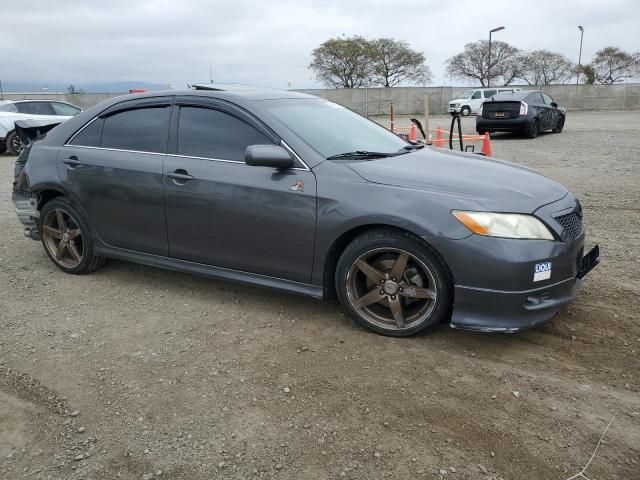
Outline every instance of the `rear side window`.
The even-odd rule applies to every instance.
[[[7,112],[17,112],[17,108],[16,108],[15,104],[7,104],[3,105],[0,105],[0,111]]]
[[[49,102],[24,102],[15,104],[19,113],[29,114],[34,115],[55,115],[55,111],[54,111]]]
[[[81,109],[72,105],[58,102],[52,102],[51,105],[56,115],[65,116],[72,116],[76,115],[81,112]]]
[[[178,128],[178,140],[177,151],[179,155],[239,161],[244,161],[244,155],[247,146],[259,144],[273,144],[272,140],[249,124],[233,116],[218,110],[196,107],[181,107]]]
[[[166,143],[171,106],[159,106],[121,111],[104,118],[100,147],[145,152],[165,153]]]
[[[489,98],[496,94],[497,92],[497,90],[487,90],[483,92],[485,93],[484,94],[485,98]]]
[[[96,118],[75,135],[69,143],[72,145],[96,147],[100,147],[100,142],[103,123],[103,118]]]

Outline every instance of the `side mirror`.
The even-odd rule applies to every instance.
[[[245,163],[248,165],[255,166],[270,167],[280,169],[286,169],[294,167],[294,160],[288,151],[283,147],[275,145],[251,145],[246,148],[245,153]]]
[[[558,108],[558,103],[554,102],[550,102],[552,103],[550,105],[554,108]]]

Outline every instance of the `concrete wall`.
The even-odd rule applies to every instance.
[[[322,97],[346,106],[364,115],[389,115],[391,101],[394,105],[394,112],[399,115],[406,114],[413,115],[424,114],[424,96],[429,95],[429,109],[432,114],[445,113],[449,101],[462,91],[470,87],[442,87],[412,87],[300,90],[299,91]],[[588,110],[627,110],[640,109],[640,83],[632,84],[600,85],[553,85],[542,89],[547,92],[562,105],[573,111]],[[2,95],[6,99],[55,99],[65,101],[87,109],[101,101],[125,93],[98,93],[69,95],[64,93],[41,93],[11,93]],[[520,86],[524,89],[534,89],[529,86]]]
[[[420,114],[424,113],[423,100],[425,95],[429,95],[429,109],[431,114],[445,113],[449,101],[454,98],[463,90],[469,88],[453,87],[396,87],[392,88],[334,89],[300,90],[299,91],[322,97],[346,106],[364,115],[388,115],[390,110],[390,103],[393,102],[395,114]],[[562,105],[573,111],[588,110],[623,110],[640,109],[640,84],[618,84],[614,85],[555,85],[542,88]],[[535,88],[530,86],[519,86],[525,90]]]

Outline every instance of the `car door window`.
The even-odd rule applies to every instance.
[[[29,114],[34,115],[55,115],[55,112],[51,106],[48,102],[24,102],[16,104],[19,113]]]
[[[0,105],[0,111],[7,112],[12,112],[14,113],[18,111],[15,104],[7,104],[3,105]]]
[[[474,91],[473,96],[472,94],[471,99],[475,100],[476,99],[480,99],[482,94],[481,91]]]
[[[82,111],[81,109],[72,105],[64,103],[58,102],[52,102],[51,105],[56,115],[65,116],[72,116],[76,115]]]
[[[99,147],[100,145],[101,136],[103,123],[103,119],[98,117],[89,123],[76,134],[71,139],[68,143],[72,145],[94,147]]]
[[[157,106],[120,111],[104,118],[100,146],[106,148],[144,152],[162,153],[166,152],[167,137],[171,106]]]
[[[484,91],[484,96],[485,98],[489,98],[496,94],[497,92],[497,90],[488,90]]]
[[[543,99],[545,104],[550,105],[553,101],[553,99],[548,95],[544,93],[541,93]]]
[[[177,151],[179,155],[244,162],[244,158],[246,147],[259,144],[274,144],[272,140],[249,124],[233,116],[222,111],[208,108],[184,106],[180,108],[177,142]]]

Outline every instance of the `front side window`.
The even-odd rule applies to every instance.
[[[56,115],[65,116],[72,116],[76,115],[82,111],[81,109],[72,105],[64,103],[58,102],[52,102],[51,105]]]
[[[168,124],[171,110],[171,106],[159,106],[120,111],[104,118],[100,147],[134,151],[163,153],[166,148],[166,140],[168,129]]]
[[[473,96],[472,94],[471,99],[480,99],[481,97],[481,91],[474,91]]]
[[[264,106],[269,112],[317,152],[325,158],[342,153],[361,151],[392,153],[398,152],[408,145],[404,140],[383,127],[340,105],[321,99],[280,99],[278,100],[264,100]]]
[[[545,104],[550,105],[553,101],[553,99],[548,95],[544,93],[541,93],[542,96]]]
[[[55,115],[55,112],[51,106],[48,102],[40,102],[36,101],[34,102],[25,102],[17,103],[16,106],[19,113],[34,115]]]
[[[180,110],[178,129],[178,140],[177,151],[179,155],[217,159],[231,160],[243,162],[245,157],[245,150],[249,145],[271,144],[275,143],[264,134],[249,124],[233,116],[222,111],[208,108],[182,106]]]

